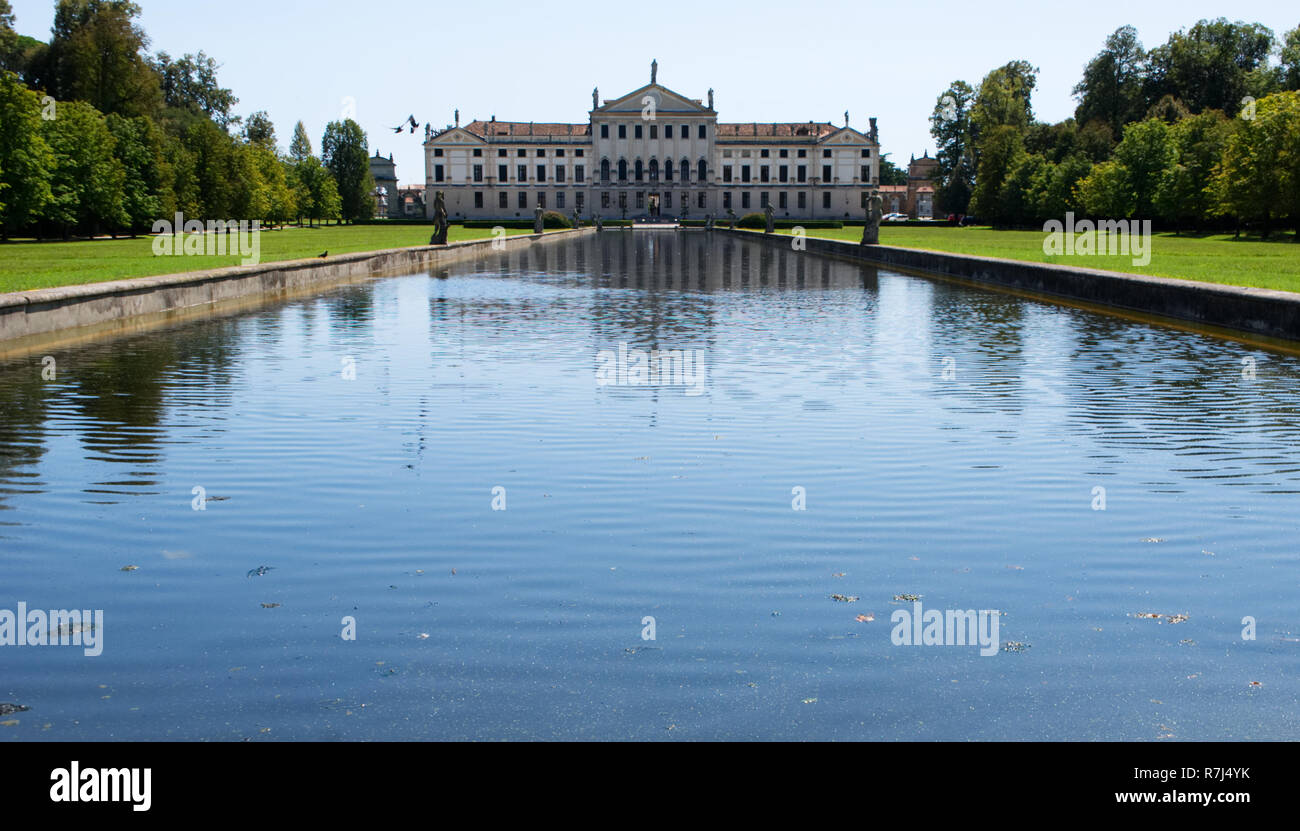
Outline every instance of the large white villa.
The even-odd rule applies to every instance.
[[[657,65],[652,65],[650,84],[618,98],[602,101],[595,89],[587,123],[545,123],[490,120],[455,124],[439,131],[426,128],[426,212],[432,216],[435,192],[443,191],[451,219],[531,219],[536,207],[589,217],[598,213],[607,219],[642,217],[658,202],[660,216],[702,218],[761,212],[770,202],[777,218],[838,219],[860,217],[867,196],[879,183],[879,140],[874,117],[866,134],[849,127],[823,122],[719,123],[711,89],[706,101],[688,98],[657,83]]]

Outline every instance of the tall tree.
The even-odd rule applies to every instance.
[[[276,150],[276,135],[274,125],[266,111],[257,111],[248,117],[243,126],[242,135],[245,141],[249,143],[270,151],[274,154]]]
[[[1153,218],[1156,214],[1154,203],[1159,187],[1176,162],[1176,153],[1169,139],[1169,127],[1164,121],[1154,118],[1127,125],[1124,130],[1124,136],[1114,153],[1114,161],[1124,168],[1128,182],[1133,194],[1133,215],[1139,218]]]
[[[1300,90],[1300,25],[1296,29],[1290,31],[1284,36],[1280,52],[1281,68],[1281,82],[1287,90]]]
[[[975,91],[965,81],[955,80],[939,97],[930,117],[930,132],[936,143],[937,150],[936,197],[942,210],[963,215],[967,212],[974,185],[975,168],[971,143],[970,110]]]
[[[18,36],[14,28],[15,19],[9,0],[0,0],[0,69],[12,69],[10,62],[17,48]]]
[[[164,135],[153,121],[143,117],[127,118],[111,113],[106,119],[106,124],[115,141],[115,156],[125,172],[123,203],[129,231],[134,236],[137,231],[149,227],[155,219],[173,214],[174,209],[171,169],[164,156]]]
[[[1074,116],[1081,125],[1097,119],[1106,124],[1118,135],[1125,124],[1141,117],[1146,107],[1143,88],[1145,73],[1146,53],[1133,26],[1125,25],[1107,37],[1102,50],[1085,67],[1083,77],[1072,92],[1080,100]]]
[[[231,90],[221,87],[217,78],[218,64],[201,50],[197,55],[187,54],[174,61],[167,52],[159,52],[154,61],[154,66],[161,79],[161,88],[165,104],[172,108],[206,116],[225,128],[238,123],[238,118],[232,115],[232,110],[239,100]]]
[[[369,169],[369,155],[366,135],[359,125],[350,118],[342,122],[332,122],[327,125],[322,141],[322,160],[337,182],[343,219],[350,221],[367,218],[373,214],[372,192],[375,187]]]
[[[1264,237],[1269,236],[1275,219],[1289,215],[1297,228],[1297,240],[1300,241],[1300,92],[1288,91],[1268,96],[1258,101],[1254,118],[1238,120],[1215,176],[1215,192],[1218,199],[1218,212],[1243,220],[1260,220]]]
[[[289,157],[296,162],[301,162],[313,155],[313,151],[310,139],[302,121],[298,121],[295,126],[294,135],[289,147]]]
[[[54,157],[42,134],[40,102],[37,95],[20,83],[14,74],[0,70],[0,233],[5,236],[25,226],[36,217],[52,197],[48,176],[54,164]]]
[[[160,80],[145,56],[150,41],[136,21],[140,14],[140,6],[128,0],[58,0],[46,68],[50,94],[61,100],[85,101],[102,113],[116,113],[127,116],[156,115],[161,103]]]
[[[1273,32],[1262,24],[1234,22],[1221,18],[1213,21],[1202,20],[1186,32],[1173,33],[1165,44],[1151,50],[1147,82],[1146,101],[1153,103],[1168,93],[1179,99],[1194,113],[1209,109],[1220,109],[1231,117],[1240,110],[1247,95],[1259,98],[1271,92],[1276,79],[1267,62],[1275,42]]]
[[[1173,167],[1163,181],[1156,194],[1157,213],[1176,228],[1192,225],[1198,231],[1213,211],[1212,188],[1214,169],[1223,154],[1233,126],[1221,111],[1212,110],[1177,121],[1169,127],[1169,137],[1176,159]]]
[[[53,152],[55,161],[51,183],[52,198],[44,210],[45,219],[61,229],[65,239],[74,228],[82,228],[91,234],[123,227],[129,220],[124,205],[125,171],[115,155],[115,142],[103,115],[85,102],[59,102],[57,118],[42,122],[43,136]]]

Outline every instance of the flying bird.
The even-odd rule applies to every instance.
[[[419,123],[413,115],[409,115],[407,119],[402,122],[399,126],[392,128],[395,134],[399,134],[409,125],[409,129],[412,134],[419,127]]]

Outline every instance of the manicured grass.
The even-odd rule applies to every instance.
[[[0,244],[0,293],[202,270],[241,264],[241,256],[155,256],[152,236],[134,239],[101,239],[72,242],[46,242],[22,241]],[[263,230],[260,237],[260,259],[261,263],[313,258],[328,250],[330,255],[426,245],[432,232],[432,226],[328,226],[311,228],[288,227],[282,230]],[[449,241],[453,242],[492,237],[492,229],[467,229],[453,224],[449,229]],[[510,235],[532,233],[523,229],[506,231]]]
[[[1051,256],[1043,253],[1044,233],[1037,231],[1004,231],[981,227],[961,228],[947,226],[931,227],[881,227],[880,244],[895,246],[1072,266],[1225,284],[1300,292],[1300,245],[1292,241],[1292,234],[1280,235],[1267,242],[1254,238],[1234,240],[1230,234],[1195,237],[1153,234],[1150,264],[1143,266],[1134,265],[1132,256],[1098,255]],[[863,232],[860,226],[841,229],[808,229],[807,236],[859,241]]]

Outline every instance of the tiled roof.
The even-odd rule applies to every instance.
[[[578,137],[590,135],[590,124],[580,124],[523,122],[489,121],[476,120],[464,126],[466,130],[482,137],[534,137],[538,136],[553,137]]]
[[[717,123],[718,137],[736,138],[755,137],[807,137],[820,138],[835,132],[840,129],[829,123],[805,122],[794,123]]]
[[[878,190],[885,193],[906,193],[908,190],[908,186],[904,185],[884,185],[879,186]]]

